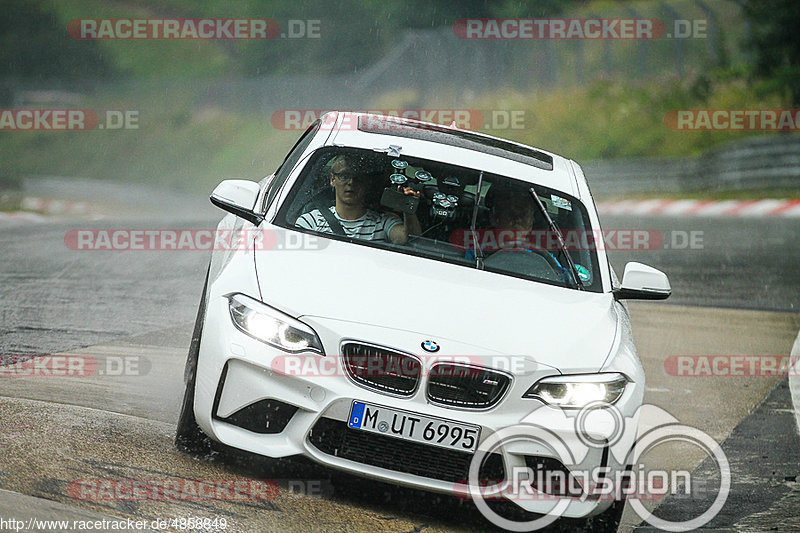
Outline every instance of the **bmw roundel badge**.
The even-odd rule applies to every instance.
[[[421,345],[424,350],[431,353],[439,351],[440,347],[437,343],[431,340],[427,340],[421,343]]]

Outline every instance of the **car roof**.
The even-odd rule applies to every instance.
[[[399,117],[353,112],[332,112],[322,120],[330,124],[335,119],[334,134],[329,137],[326,144],[356,147],[389,152],[391,146],[399,147],[400,154],[410,154],[415,156],[483,170],[560,190],[580,198],[575,176],[569,160],[555,154],[523,144],[477,132]]]

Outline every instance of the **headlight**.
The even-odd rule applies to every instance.
[[[228,295],[230,315],[235,326],[244,333],[258,340],[285,351],[293,353],[310,351],[325,355],[322,345],[317,335],[312,328],[293,318],[254,299],[241,294]]]
[[[569,408],[581,408],[593,402],[599,401],[613,404],[620,398],[629,380],[621,373],[599,373],[597,374],[567,375],[544,378],[533,385],[522,397],[527,398],[536,398],[550,405]]]

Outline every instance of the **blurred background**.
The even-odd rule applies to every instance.
[[[208,193],[222,177],[238,176],[256,180],[272,172],[304,127],[326,109],[401,110],[473,110],[469,127],[529,144],[573,158],[583,165],[598,196],[629,196],[800,197],[800,146],[793,132],[678,130],[669,127],[668,113],[688,109],[800,109],[800,6],[792,0],[669,0],[629,2],[607,0],[465,1],[456,3],[444,0],[301,2],[270,0],[0,0],[0,109],[86,109],[95,111],[101,124],[109,118],[131,117],[122,127],[65,132],[0,130],[0,180],[6,210],[15,208],[13,192],[29,178],[52,176],[147,184],[183,192]],[[70,22],[85,18],[274,18],[282,32],[271,39],[225,40],[76,39],[68,29]],[[650,18],[663,21],[667,34],[655,39],[463,39],[454,31],[459,19],[484,17]],[[432,120],[450,116],[440,111]]]
[[[171,445],[183,391],[182,374],[210,252],[200,246],[182,249],[70,248],[68,236],[78,231],[193,231],[214,228],[222,213],[207,201],[218,181],[235,176],[257,181],[273,172],[304,129],[326,109],[410,112],[410,116],[465,127],[533,145],[580,162],[598,202],[611,262],[620,277],[627,262],[642,261],[668,273],[674,291],[666,305],[631,302],[633,327],[647,378],[646,402],[666,409],[682,422],[709,432],[731,458],[732,496],[708,531],[798,531],[799,449],[794,418],[800,410],[800,382],[792,378],[793,405],[786,377],[690,377],[668,373],[665,362],[681,356],[782,356],[785,362],[800,326],[800,245],[800,3],[796,0],[470,0],[340,1],[232,0],[0,0],[0,362],[48,354],[77,353],[106,360],[133,357],[152,364],[148,375],[3,380],[0,398],[0,515],[19,517],[24,510],[9,491],[40,498],[41,509],[54,510],[56,501],[69,507],[127,517],[228,516],[232,531],[294,530],[486,531],[488,523],[456,500],[347,477],[336,479],[334,499],[282,494],[275,508],[272,502],[117,502],[80,501],[68,494],[75,477],[218,479],[242,475],[266,479],[331,479],[330,471],[281,468],[248,458],[227,466],[178,455]],[[270,39],[80,39],[81,20],[270,19]],[[483,39],[465,39],[464,19],[655,20],[662,31],[650,39],[496,39],[487,22]],[[677,112],[699,117],[701,110],[756,113],[786,110],[787,124],[765,128],[715,128],[694,120],[684,129],[677,128]],[[19,128],[19,112],[81,110],[98,121],[76,131]],[[703,494],[655,501],[667,519],[685,520],[707,501]],[[695,469],[684,452],[666,456],[666,464]],[[652,246],[630,246],[630,231],[646,231]],[[629,508],[626,530],[645,531]],[[576,328],[592,327],[568,316]],[[546,310],[531,309],[531,321]]]

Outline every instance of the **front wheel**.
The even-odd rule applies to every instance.
[[[206,306],[206,292],[208,284],[209,273],[207,272],[187,359],[184,375],[186,386],[176,431],[175,444],[178,449],[188,453],[203,455],[211,453],[211,441],[202,431],[196,420],[194,410],[194,401],[196,380],[197,364]]]

